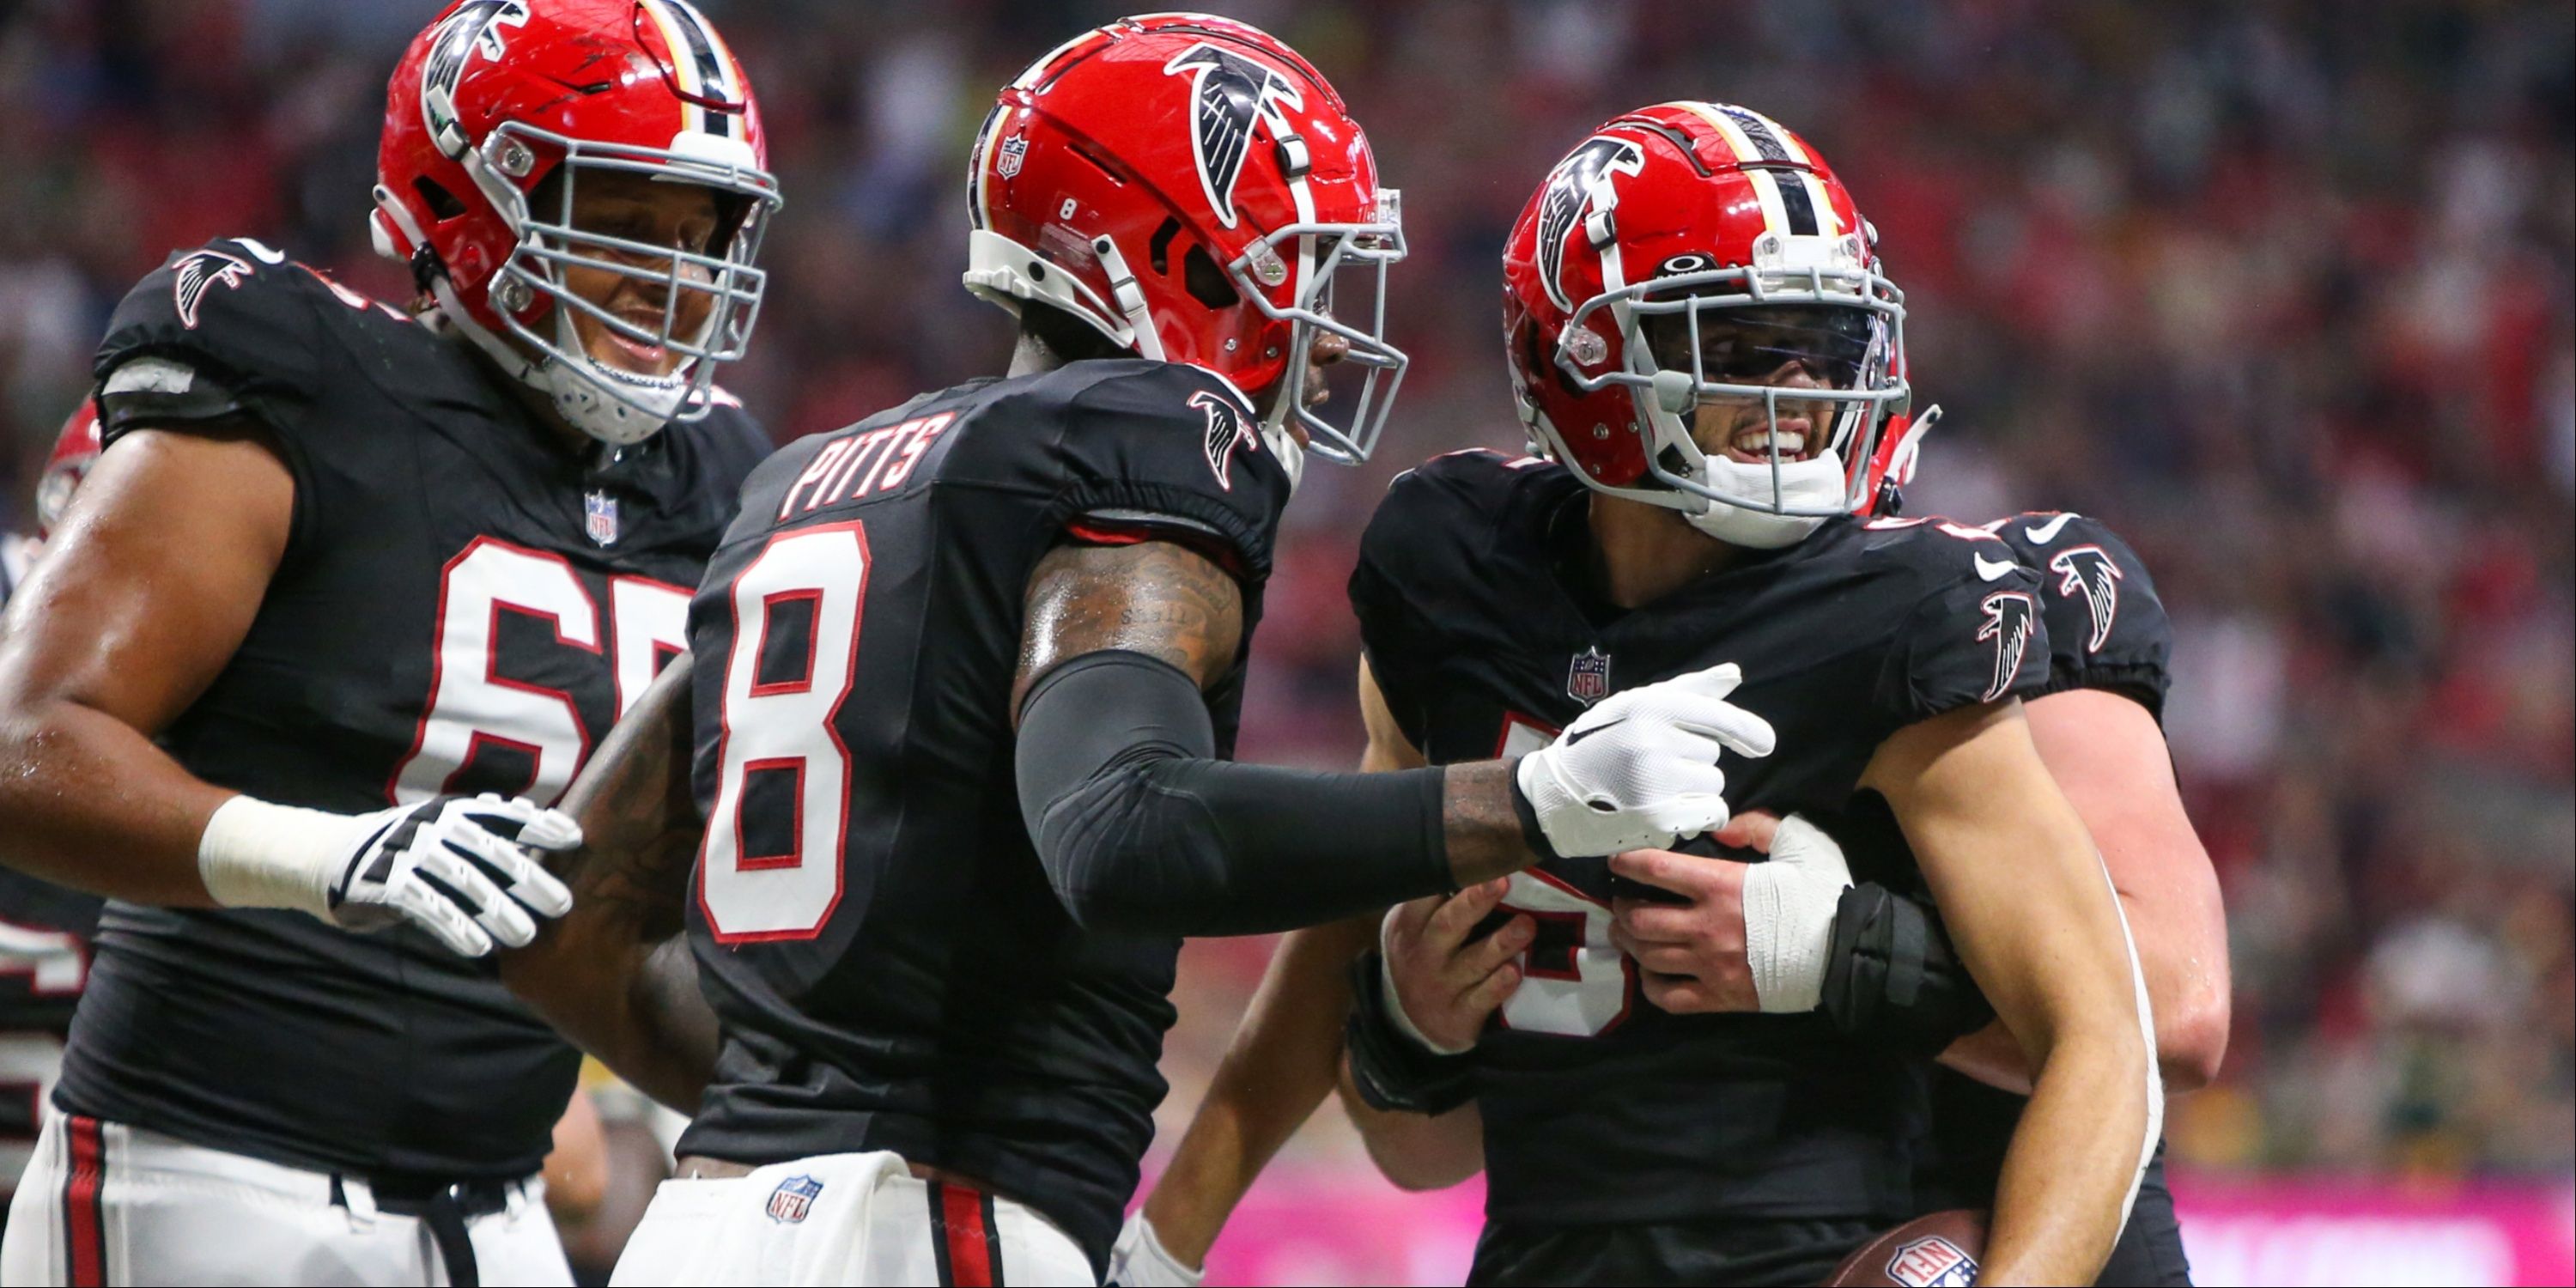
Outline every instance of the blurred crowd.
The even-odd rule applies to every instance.
[[[1403,202],[1412,254],[1392,285],[1393,335],[1417,360],[1374,463],[1309,469],[1261,637],[1244,754],[1321,765],[1355,758],[1354,627],[1341,591],[1357,535],[1388,476],[1433,452],[1518,445],[1498,340],[1499,245],[1531,188],[1591,125],[1627,107],[1677,97],[1746,102],[1793,126],[1831,158],[1876,226],[1908,302],[1917,390],[1947,408],[1908,509],[1980,521],[2023,509],[2080,509],[2128,534],[2155,573],[2178,634],[2169,730],[2186,795],[2228,892],[2237,990],[2235,1037],[2221,1083],[2174,1106],[2176,1155],[2200,1167],[2565,1174],[2576,1151],[2576,787],[2576,263],[2576,6],[2316,0],[2257,5],[1775,0],[1281,0],[1216,4],[1297,44],[1351,101]],[[433,0],[20,0],[0,6],[0,521],[24,516],[32,467],[87,383],[89,351],[119,295],[172,248],[247,233],[392,300],[408,282],[369,252],[363,227],[386,73]],[[1093,0],[703,0],[755,77],[788,205],[764,253],[775,282],[750,356],[726,382],[782,439],[844,424],[922,390],[1000,368],[1008,321],[964,294],[964,152],[996,86],[1060,40],[1119,11]],[[1165,1131],[1183,1121],[1268,955],[1264,940],[1190,949]],[[1298,1148],[1316,1165],[1365,1166],[1330,1130]]]

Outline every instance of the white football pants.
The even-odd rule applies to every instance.
[[[890,1152],[818,1156],[769,1166],[735,1178],[665,1181],[631,1238],[611,1280],[612,1287],[662,1285],[827,1288],[843,1285],[1094,1285],[1088,1258],[1070,1237],[1026,1206],[976,1190],[915,1178],[902,1158]]]
[[[431,1288],[451,1282],[426,1220],[379,1211],[366,1184],[196,1146],[128,1125],[70,1116],[48,1107],[38,1144],[13,1200],[0,1250],[0,1285],[362,1285],[368,1288]],[[533,1176],[511,1186],[507,1209],[465,1220],[483,1285],[569,1286],[571,1274],[543,1200],[542,1182]]]

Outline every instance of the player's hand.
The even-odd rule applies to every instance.
[[[528,850],[566,851],[581,844],[581,829],[567,816],[524,800],[487,794],[474,798],[442,797],[361,817],[357,840],[337,866],[327,890],[328,920],[351,931],[373,931],[405,920],[424,928],[459,955],[477,958],[500,946],[521,947],[534,938],[537,917],[559,917],[571,908],[571,893]]]
[[[1141,1209],[1129,1217],[1112,1248],[1103,1284],[1128,1288],[1199,1288],[1204,1278],[1204,1268],[1189,1269],[1163,1246],[1157,1233]]]
[[[1753,758],[1770,755],[1776,738],[1767,720],[1724,700],[1741,682],[1740,670],[1731,663],[1615,694],[1567,727],[1553,744],[1521,759],[1515,773],[1518,789],[1532,808],[1549,845],[1562,856],[1599,856],[1673,845],[1677,839],[1723,827],[1731,814],[1723,795],[1725,776],[1716,765],[1722,750]]]
[[[1412,1026],[1413,1035],[1436,1054],[1457,1054],[1473,1047],[1492,1013],[1514,992],[1522,976],[1515,962],[1534,937],[1536,923],[1526,915],[1515,916],[1492,935],[1469,943],[1471,931],[1498,906],[1509,886],[1506,878],[1478,884],[1449,897],[1434,896],[1394,906],[1382,924],[1380,940],[1385,984],[1391,992],[1389,1016]]]
[[[1813,1010],[1818,1003],[1840,894],[1852,882],[1842,850],[1827,834],[1796,814],[1780,820],[1755,812],[1733,822],[1716,837],[1721,843],[1769,852],[1769,862],[1751,865],[1662,851],[1641,851],[1611,857],[1610,866],[1620,876],[1684,895],[1690,902],[1678,905],[1630,899],[1614,900],[1613,943],[1638,961],[1647,1000],[1671,1013],[1764,1011],[1789,1014]]]

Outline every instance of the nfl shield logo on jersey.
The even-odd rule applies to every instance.
[[[1609,657],[1595,646],[1572,658],[1567,687],[1568,695],[1589,707],[1608,695]]]
[[[615,544],[620,534],[619,505],[616,497],[603,490],[591,490],[584,494],[584,530],[589,539],[599,546],[605,547]]]
[[[783,1180],[768,1198],[766,1211],[769,1218],[778,1223],[801,1223],[809,1215],[813,1201],[823,1187],[822,1183],[807,1175],[798,1175]]]
[[[1954,1243],[1938,1236],[1931,1236],[1902,1244],[1886,1264],[1886,1274],[1894,1283],[1915,1288],[1963,1288],[1974,1283],[1978,1269],[1978,1263]]]

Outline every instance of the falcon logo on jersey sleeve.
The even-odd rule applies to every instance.
[[[218,281],[229,289],[236,289],[253,270],[249,262],[229,254],[208,249],[196,251],[181,260],[174,270],[174,304],[184,328],[197,329],[200,307],[205,295]]]
[[[1259,440],[1246,424],[1238,408],[1229,400],[1208,391],[1199,391],[1189,398],[1188,405],[1203,410],[1207,419],[1204,447],[1207,462],[1223,490],[1231,491],[1230,471],[1232,457],[1238,446],[1258,451]]]
[[[2036,604],[2028,593],[2017,591],[1998,591],[1980,602],[1986,618],[1975,639],[1994,642],[1996,653],[1992,682],[1980,700],[1993,702],[2009,691],[2022,666],[2037,618]]]
[[[1599,185],[1611,174],[1635,176],[1643,170],[1644,154],[1635,144],[1611,136],[1594,136],[1560,162],[1547,181],[1537,224],[1537,247],[1543,284],[1551,300],[1562,310],[1575,307],[1560,279],[1566,240],[1573,228],[1593,209]]]
[[[2107,641],[2116,619],[2119,598],[2118,583],[2125,575],[2103,549],[2096,545],[2085,545],[2062,551],[2050,559],[2048,567],[2060,575],[2058,593],[2063,597],[2082,596],[2087,604],[2092,623],[2086,653],[2098,653]]]
[[[1223,228],[1235,227],[1234,191],[1257,120],[1269,119],[1274,137],[1287,137],[1291,132],[1279,105],[1303,110],[1302,92],[1266,65],[1204,42],[1183,51],[1163,66],[1166,75],[1189,74],[1194,81],[1194,157],[1206,196]]]

